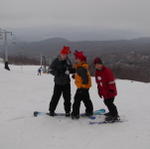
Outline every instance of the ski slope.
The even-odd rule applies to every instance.
[[[53,76],[45,74],[41,76],[37,76],[37,72],[38,66],[10,66],[11,72],[4,70],[2,64],[0,64],[0,148],[3,149],[101,149],[134,149],[150,149],[150,115],[149,117],[150,109],[150,84],[148,83],[133,82],[128,80],[117,80],[117,85],[119,94],[116,98],[115,102],[118,108],[120,114],[125,120],[125,122],[121,123],[101,125],[89,125],[89,118],[82,118],[78,120],[73,120],[69,118],[61,117],[53,117],[43,116],[34,118],[32,114],[34,110],[43,111],[47,111],[53,90]],[[90,95],[94,105],[94,109],[105,108],[105,106],[102,101],[98,96],[94,77],[90,91]],[[63,99],[61,98],[56,112],[63,112]],[[73,96],[76,89],[72,79],[72,103],[73,101]],[[84,107],[82,104],[81,108],[81,112],[84,112]],[[99,121],[98,117],[95,121]]]

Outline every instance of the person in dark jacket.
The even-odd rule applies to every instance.
[[[42,69],[42,68],[41,66],[38,70],[38,71],[37,75],[41,75]]]
[[[71,53],[70,48],[68,47],[62,47],[64,48],[60,51],[60,55],[51,63],[50,68],[50,72],[53,76],[54,74],[54,80],[55,84],[54,86],[54,90],[51,101],[50,100],[49,110],[49,114],[50,116],[54,116],[56,115],[55,110],[57,106],[59,100],[61,96],[62,95],[63,95],[64,101],[64,107],[66,115],[66,116],[70,116],[71,104],[71,94],[70,79],[69,74],[73,71],[71,62],[68,57],[68,54]]]
[[[89,67],[87,63],[86,62],[86,58],[81,51],[77,51],[73,54],[75,55],[76,63],[74,66],[74,67],[76,70],[75,76],[74,76],[76,87],[77,85],[77,90],[75,94],[73,106],[73,110],[71,115],[72,117],[72,119],[79,119],[80,115],[80,106],[82,100],[86,108],[85,112],[86,113],[84,114],[88,116],[93,115],[93,106],[92,102],[90,98],[89,91],[90,86],[91,88],[91,77],[88,68]]]
[[[117,108],[114,103],[115,96],[117,95],[117,91],[116,87],[115,78],[113,72],[108,67],[104,66],[102,60],[98,57],[94,59],[95,68],[96,68],[95,76],[97,85],[98,93],[100,97],[100,98],[104,98],[104,103],[107,107],[109,111],[109,112],[105,114],[106,118],[104,119],[107,121],[113,121],[118,120],[118,113]]]

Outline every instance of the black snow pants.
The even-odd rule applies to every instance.
[[[90,99],[89,93],[89,89],[83,89],[79,88],[81,89],[77,89],[74,99],[73,109],[72,114],[74,116],[79,116],[80,112],[80,105],[82,100],[86,108],[85,113],[86,111],[86,114],[92,115],[93,113],[93,105]]]
[[[112,99],[104,99],[104,103],[107,107],[112,117],[113,116],[118,116],[118,113],[117,108],[114,103],[114,98],[110,98]]]
[[[64,108],[66,113],[70,113],[71,107],[71,89],[70,84],[62,85],[56,85],[55,83],[53,95],[51,101],[50,100],[49,111],[51,112],[55,112],[55,110],[59,101],[59,100],[61,96],[62,95],[63,95],[64,101]]]

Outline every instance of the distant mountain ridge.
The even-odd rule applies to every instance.
[[[64,45],[69,46],[70,46],[72,52],[75,50],[80,50],[84,51],[84,52],[87,57],[88,62],[90,65],[91,75],[94,72],[93,59],[98,56],[102,58],[102,59],[106,65],[112,68],[118,78],[128,79],[140,81],[150,82],[150,47],[150,37],[139,38],[130,40],[98,41],[70,41],[66,39],[62,38],[53,38],[35,42],[22,42],[18,43],[15,45],[11,45],[9,48],[9,57],[15,57],[9,61],[12,63],[17,63],[21,64],[19,62],[32,64],[34,60],[34,64],[40,64],[40,56],[45,56],[48,65],[50,63],[52,59],[58,55],[60,50]],[[3,54],[5,52],[1,52],[1,57]],[[73,61],[72,57],[74,56],[70,56]]]
[[[32,57],[39,57],[40,55],[51,56],[58,54],[59,50],[65,45],[70,46],[72,50],[83,50],[88,56],[88,53],[92,51],[93,56],[94,54],[93,52],[101,51],[105,53],[108,52],[112,51],[115,52],[121,51],[140,50],[149,50],[150,48],[150,37],[144,38],[139,38],[130,40],[102,41],[70,41],[66,39],[57,37],[58,38],[54,38],[46,39],[41,41],[33,42],[19,42],[14,45],[9,46],[9,55],[14,55],[12,56],[19,55],[23,55],[31,58]]]

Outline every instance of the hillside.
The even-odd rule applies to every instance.
[[[40,41],[34,42],[17,42],[14,44],[9,46],[9,55],[15,55],[13,56],[21,55],[23,54],[24,56],[33,57],[38,57],[41,55],[40,54],[51,57],[56,55],[62,47],[62,46],[66,45],[70,46],[72,50],[82,50],[86,52],[88,56],[88,54],[92,54],[92,56],[94,56],[99,52],[105,53],[114,52],[120,52],[139,51],[143,52],[148,51],[149,53],[150,45],[150,38],[146,37],[148,38],[141,38],[130,40],[126,40],[106,41],[75,41],[77,42],[70,41],[66,39],[60,38],[52,38]],[[2,51],[3,47],[2,49],[1,47],[1,53]]]
[[[41,41],[36,42],[20,43],[16,43],[15,45],[11,45],[9,48],[9,58],[10,63],[17,64],[40,64],[40,56],[45,56],[47,60],[47,66],[51,62],[53,58],[57,56],[61,48],[65,45],[70,46],[72,51],[77,50],[83,50],[88,59],[88,62],[91,66],[91,72],[93,75],[93,68],[92,64],[94,57],[99,56],[101,57],[106,65],[112,68],[118,78],[126,79],[130,79],[145,82],[150,82],[150,68],[149,70],[150,64],[150,38],[146,37],[148,38],[141,38],[130,40],[105,41],[81,41],[75,42],[71,41],[61,38],[53,38]],[[3,55],[3,51],[1,51],[1,58]]]
[[[0,63],[1,76],[0,79],[1,84],[0,88],[1,92],[0,107],[0,146],[4,149],[19,149],[17,148],[26,149],[50,149],[48,148],[57,149],[92,149],[92,148],[96,149],[103,148],[108,149],[112,148],[119,149],[134,149],[132,148],[141,149],[149,149],[150,145],[150,125],[149,127],[150,117],[147,115],[150,111],[150,103],[149,96],[150,84],[148,83],[132,82],[128,80],[117,80],[118,94],[115,102],[118,107],[120,115],[125,122],[121,123],[101,125],[89,125],[89,119],[82,118],[78,120],[73,120],[69,118],[42,116],[38,118],[33,117],[32,114],[34,110],[47,111],[50,99],[52,95],[53,87],[53,77],[49,75],[36,76],[38,66],[17,66],[11,65],[11,72],[5,71]],[[96,84],[93,77],[92,82],[93,86],[90,90],[90,95],[94,105],[94,109],[105,108],[104,104],[97,94]],[[57,112],[63,112],[63,100],[61,97],[57,110]],[[72,101],[73,103],[73,98],[76,88],[72,80]],[[81,113],[85,110],[83,104],[81,107]],[[94,121],[99,121],[99,117]]]

